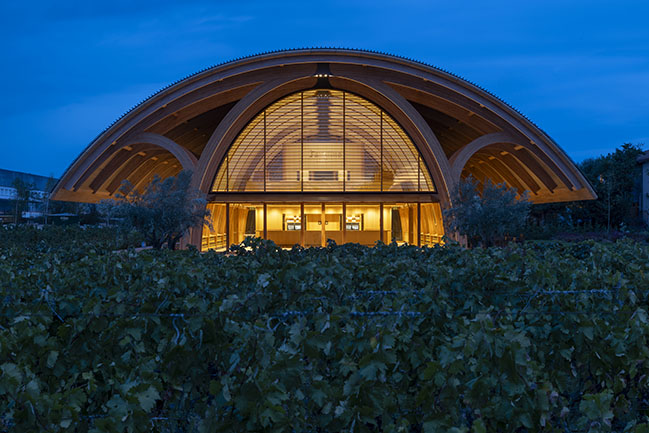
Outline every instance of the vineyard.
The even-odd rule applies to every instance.
[[[323,248],[282,250],[267,241],[251,240],[228,255],[187,251],[133,251],[136,241],[117,241],[110,229],[81,231],[72,227],[40,232],[34,229],[0,230],[0,431],[149,432],[275,431],[280,432],[649,432],[649,246],[631,241],[567,243],[559,242],[531,242],[500,248],[466,250],[455,246],[428,248],[382,245],[372,248],[350,245]]]

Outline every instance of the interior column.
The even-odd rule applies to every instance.
[[[380,241],[384,243],[385,243],[384,238],[384,208],[383,203],[380,203],[379,207],[380,221],[379,229],[380,233]]]
[[[226,203],[226,251],[229,251],[230,243],[230,208],[229,203]]]
[[[420,247],[421,245],[421,203],[417,203],[417,243],[416,245]]]
[[[265,202],[263,205],[263,239],[268,239],[267,234],[267,205]]]
[[[346,220],[346,204],[344,201],[342,204],[342,244],[346,243],[346,225],[347,227]]]
[[[324,247],[326,246],[326,231],[325,226],[326,222],[325,213],[325,205],[324,201],[321,205],[321,246]]]
[[[303,246],[307,245],[306,244],[306,235],[305,237],[306,229],[306,221],[305,214],[304,203],[300,203],[300,212],[301,217],[300,222],[300,231],[301,229],[300,238],[300,244]]]

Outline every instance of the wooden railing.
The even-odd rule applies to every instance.
[[[420,241],[422,246],[426,245],[441,244],[443,235],[436,234],[430,233],[421,233],[420,236]]]
[[[202,241],[201,250],[204,251],[211,249],[217,250],[226,247],[226,233],[209,233],[203,236]]]

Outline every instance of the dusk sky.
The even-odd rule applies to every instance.
[[[649,1],[541,1],[439,2],[327,1],[323,2],[189,1],[61,1],[23,2],[3,0],[0,6],[0,42],[3,66],[0,72],[2,147],[1,168],[59,177],[96,135],[126,111],[161,88],[200,69],[232,59],[271,50],[305,47],[335,47],[369,49],[408,57],[446,69],[491,91],[539,125],[576,161],[608,153],[625,142],[649,145]]]

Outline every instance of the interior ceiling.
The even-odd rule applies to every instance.
[[[197,158],[199,158],[209,138],[225,116],[236,103],[236,100],[210,110],[180,124],[164,134],[165,136],[191,151]]]
[[[552,197],[571,192],[562,184],[565,179],[560,179],[555,173],[556,166],[550,167],[525,148],[507,143],[495,143],[475,153],[466,164],[461,173],[461,177],[465,179],[470,176],[477,180],[481,186],[488,178],[495,183],[504,183],[516,189],[520,195],[528,191],[533,202],[552,201]],[[498,119],[491,113],[485,117],[476,115],[475,112],[457,104],[458,100],[453,101],[396,83],[390,84],[407,99],[422,117],[436,136],[448,158],[473,141],[484,135],[503,131],[502,119]],[[521,134],[517,131],[513,131],[513,135]],[[562,194],[556,194],[560,189]]]
[[[560,186],[562,182],[550,169],[525,148],[516,149],[513,145],[503,143],[490,145],[475,153],[466,164],[461,175],[464,180],[470,176],[477,180],[482,184],[489,178],[493,183],[505,183],[511,187],[516,188],[521,195],[527,190],[530,194],[530,200],[535,201],[540,201],[549,194],[553,194]]]
[[[438,110],[422,104],[413,101],[409,101],[418,112],[419,112],[438,139],[447,157],[450,157],[453,153],[483,134],[468,124]]]

